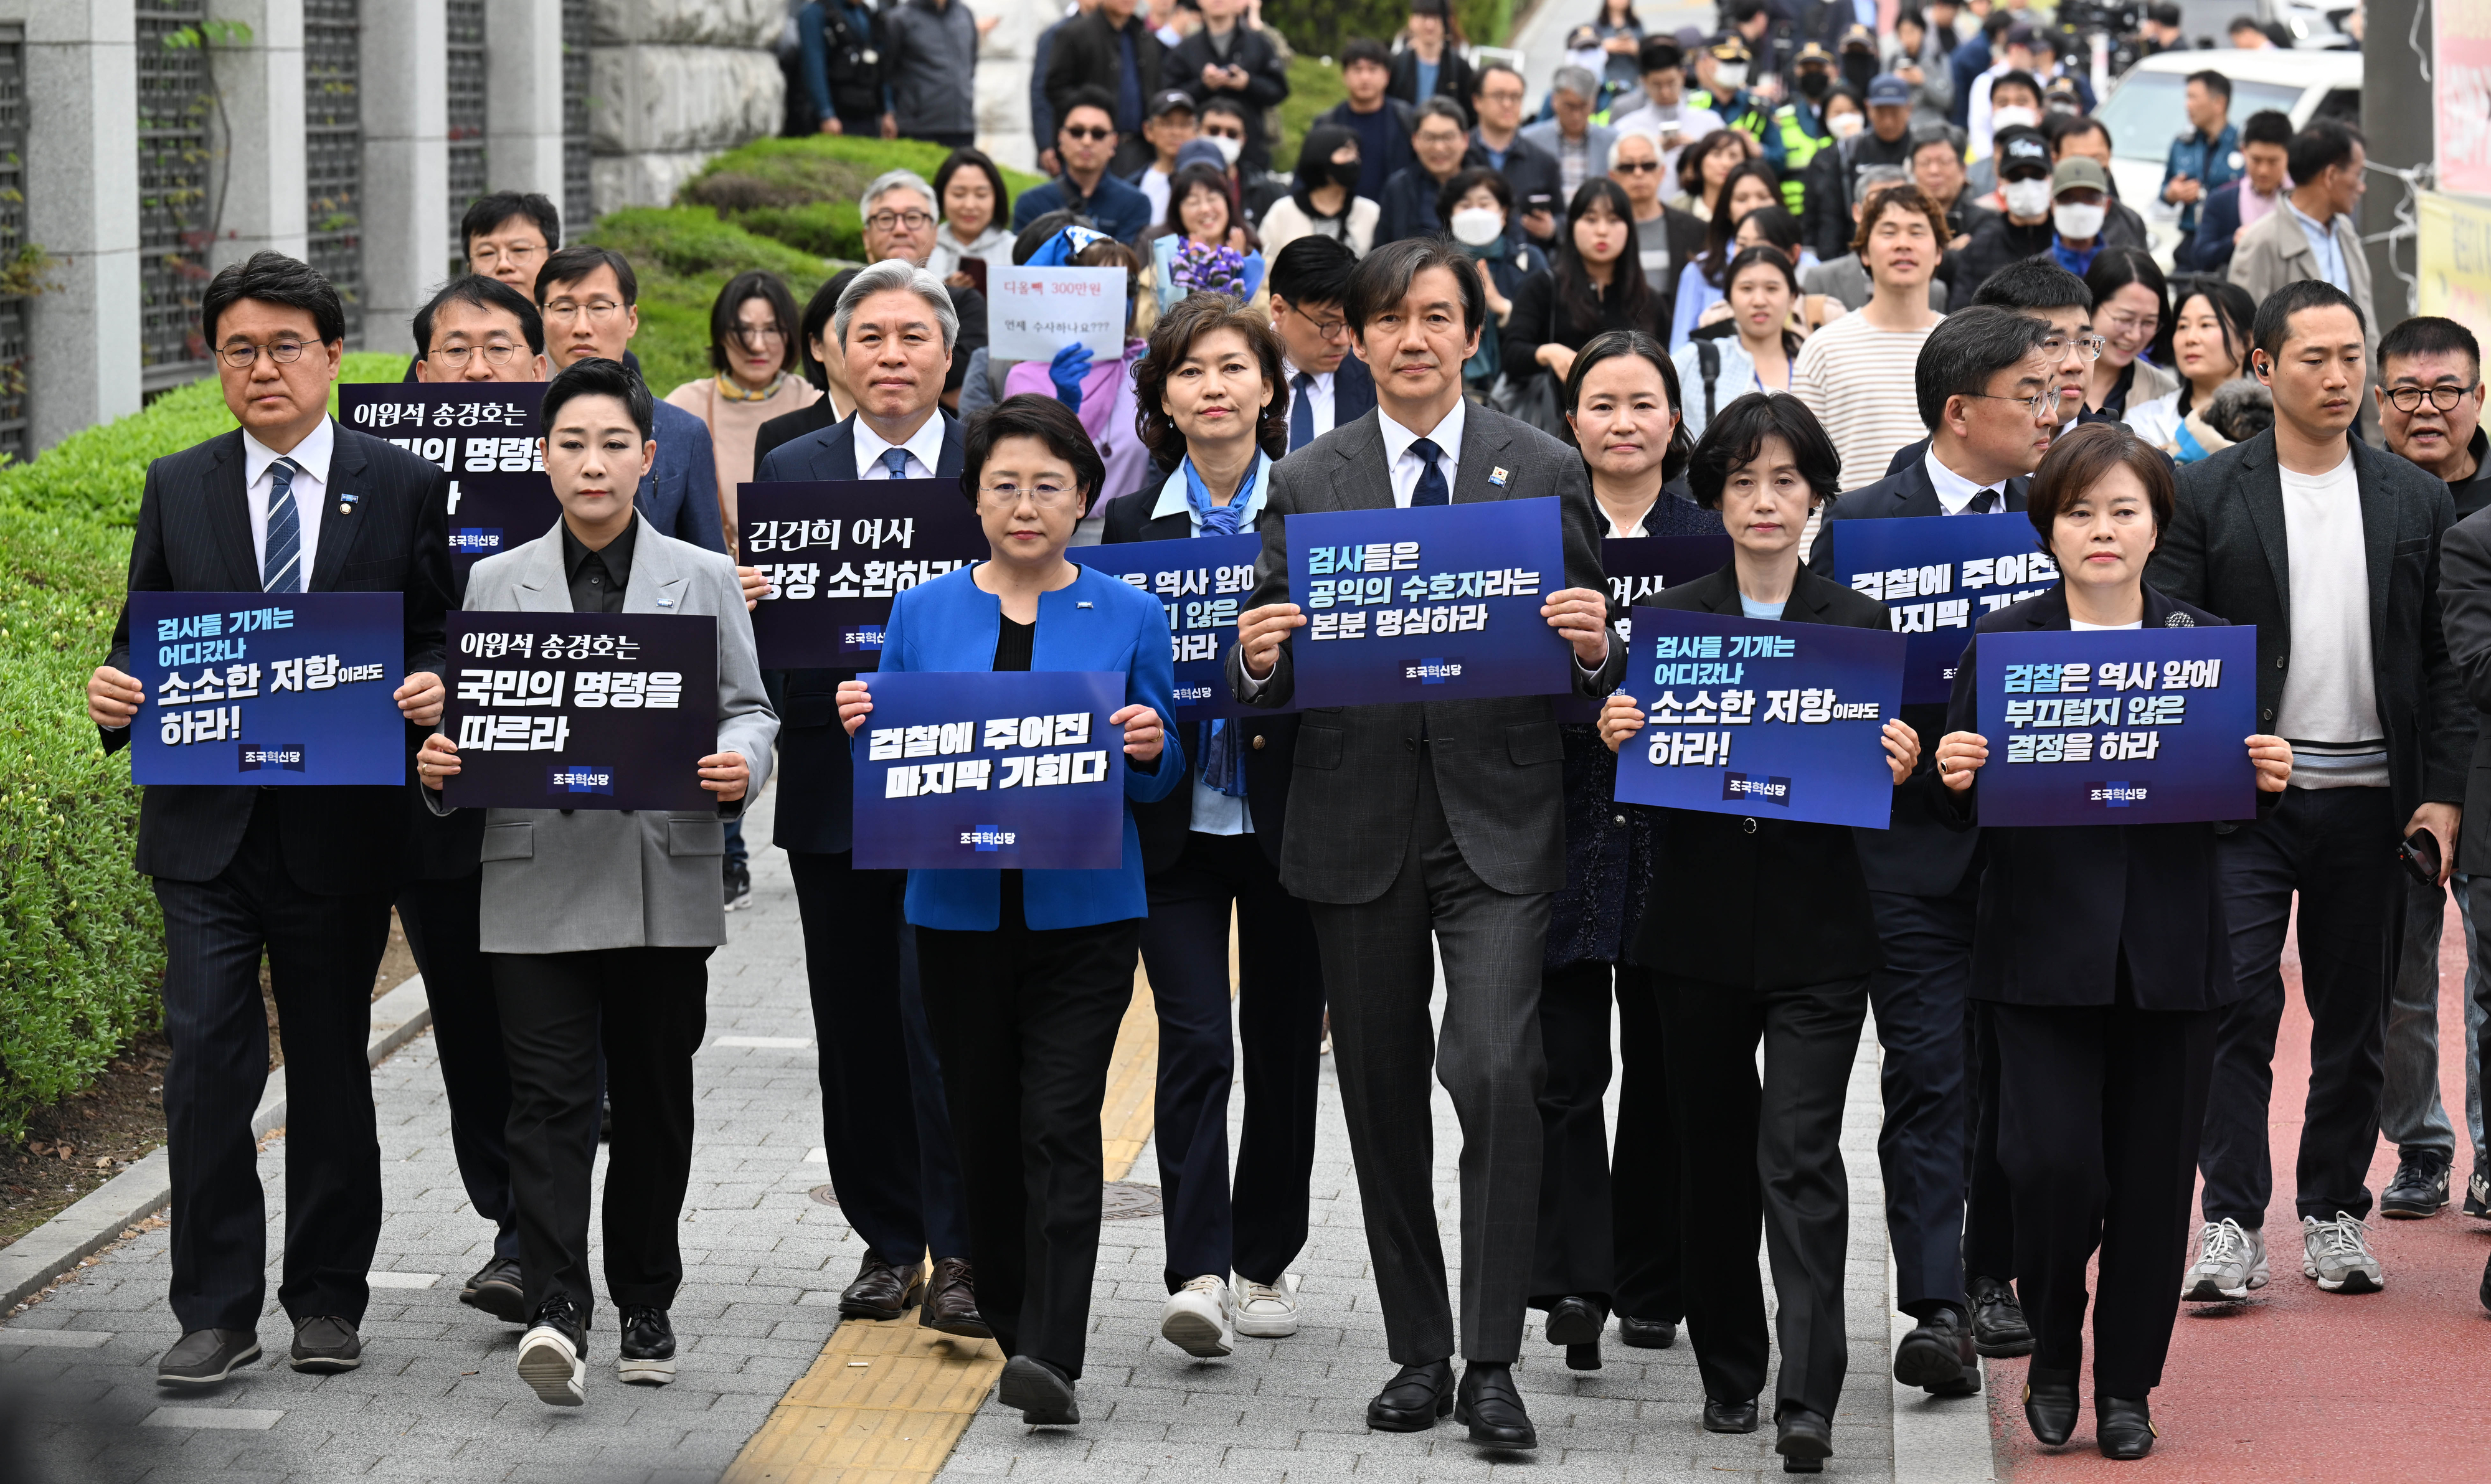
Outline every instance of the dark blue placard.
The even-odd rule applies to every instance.
[[[773,586],[751,616],[763,668],[874,669],[894,594],[988,557],[990,545],[956,480],[747,482],[739,487],[740,560],[756,567]]]
[[[874,707],[853,737],[855,864],[861,868],[958,869],[1114,869],[1123,862],[1126,768],[1122,731],[1108,719],[1126,704],[1127,677],[1118,672],[876,673],[869,680]]]
[[[448,615],[447,702],[441,729],[459,750],[462,771],[447,782],[443,801],[454,807],[654,809],[714,808],[717,797],[699,786],[698,760],[717,751],[717,620],[709,615],[460,612]]]
[[[130,670],[147,695],[131,728],[132,779],[143,785],[402,785],[406,779],[406,730],[393,694],[402,681],[405,647],[399,593],[250,593],[132,592],[129,597]]]
[[[457,592],[463,595],[466,573],[475,562],[519,545],[549,531],[561,510],[542,467],[538,422],[543,383],[358,383],[339,386],[339,420],[352,428],[382,438],[439,465],[451,474],[447,526]]]
[[[1942,704],[1949,699],[1956,667],[1975,626],[1985,615],[2053,586],[2061,577],[2049,556],[2037,549],[2037,536],[2026,514],[2006,514],[1832,521],[1834,580],[1887,603],[1895,630],[1910,638],[1903,700],[1908,705]]]
[[[1291,595],[1310,621],[1291,638],[1297,705],[1306,707],[1567,693],[1572,688],[1571,649],[1539,614],[1546,597],[1566,587],[1559,502],[1549,498],[1421,508],[1295,514],[1287,519]]]
[[[1612,603],[1627,609],[1656,594],[1715,571],[1731,561],[1734,546],[1726,534],[1688,536],[1609,538],[1602,540],[1602,567]],[[1558,696],[1552,704],[1560,722],[1594,723],[1601,702],[1579,694]],[[1631,642],[1631,619],[1619,621],[1625,638]]]
[[[2255,812],[2255,781],[2244,740],[2256,731],[2255,626],[1981,634],[1978,651],[1978,717],[1989,754],[1978,776],[1979,821],[1986,826],[2144,824],[2251,819]]]
[[[1258,534],[1070,547],[1066,555],[1158,597],[1166,614],[1174,665],[1174,695],[1177,720],[1273,713],[1273,708],[1247,707],[1234,700],[1223,672],[1225,652],[1236,641],[1238,619],[1254,586],[1254,567],[1264,542]]]
[[[1647,718],[1645,729],[1620,748],[1615,798],[1623,801],[1701,811],[1885,829],[1890,825],[1893,780],[1880,736],[1901,703],[1906,642],[1893,633],[1852,627],[1753,620],[1701,612],[1645,607],[1633,611],[1635,637],[1622,692],[1635,698]]]

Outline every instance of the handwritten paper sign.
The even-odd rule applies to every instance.
[[[1127,273],[1123,268],[1005,268],[990,265],[988,296],[990,356],[998,362],[1027,360],[1049,361],[1060,348],[1076,343],[1087,344],[1098,359],[1114,360],[1122,356],[1128,318]]]

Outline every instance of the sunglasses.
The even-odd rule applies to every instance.
[[[1086,128],[1067,125],[1062,131],[1066,137],[1077,140],[1103,141],[1114,137],[1115,130],[1108,128]]]
[[[1611,174],[1658,172],[1661,164],[1656,160],[1635,162],[1612,160]]]

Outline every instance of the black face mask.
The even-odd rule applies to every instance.
[[[1353,160],[1348,162],[1334,161],[1328,162],[1328,172],[1332,183],[1347,189],[1354,189],[1360,183],[1363,166],[1361,161]]]
[[[1814,68],[1799,71],[1796,86],[1799,92],[1812,101],[1823,100],[1831,90],[1832,78],[1829,73]]]

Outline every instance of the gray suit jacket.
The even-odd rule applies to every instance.
[[[1607,174],[1609,154],[1616,138],[1616,131],[1607,125],[1592,124],[1586,128],[1587,160],[1585,179]],[[1525,127],[1517,131],[1519,136],[1554,160],[1561,160],[1562,129],[1556,120],[1551,119]],[[1559,203],[1561,217],[1568,202]]]
[[[1565,885],[1562,739],[1549,697],[1306,708],[1299,731],[1280,867],[1283,886],[1302,898],[1338,905],[1371,901],[1390,887],[1405,861],[1421,763],[1430,763],[1448,825],[1471,870],[1495,890],[1510,893],[1553,892]],[[1581,456],[1546,435],[1488,408],[1468,407],[1452,503],[1558,497],[1564,516],[1565,587],[1603,591],[1597,516]],[[1286,516],[1294,512],[1391,509],[1394,505],[1378,414],[1371,412],[1305,446],[1274,467],[1261,529],[1265,541],[1248,608],[1290,601]],[[1577,688],[1597,697],[1615,689],[1626,671],[1626,645],[1612,623],[1607,659],[1596,675],[1577,674]],[[1255,705],[1285,706],[1294,694],[1291,645],[1283,643],[1274,674],[1255,694]],[[1242,695],[1243,653],[1233,644],[1225,658],[1230,684]],[[1487,482],[1499,465],[1509,473],[1502,489]]]
[[[741,753],[751,771],[745,800],[697,811],[489,809],[484,842],[481,946],[486,952],[549,953],[635,946],[715,946],[726,941],[719,877],[725,820],[736,818],[767,783],[778,723],[763,689],[749,620],[730,560],[660,534],[644,521],[634,542],[623,611],[631,614],[707,614],[718,618],[718,750]],[[542,537],[477,564],[469,576],[465,610],[571,613],[560,524]],[[447,814],[438,792],[425,789],[433,812]]]

